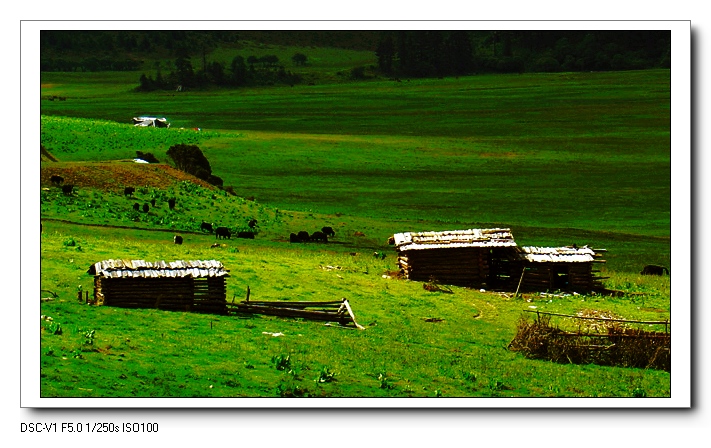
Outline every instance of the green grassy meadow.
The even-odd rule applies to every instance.
[[[41,304],[41,313],[54,319],[41,323],[41,393],[43,397],[569,397],[670,397],[671,374],[652,370],[552,363],[528,359],[507,349],[519,320],[533,310],[570,314],[586,310],[604,311],[626,319],[661,321],[671,317],[671,277],[646,277],[638,274],[644,264],[671,264],[671,185],[670,72],[659,71],[535,74],[393,81],[381,79],[226,91],[134,93],[138,74],[42,74],[42,97],[65,96],[67,101],[41,101],[42,143],[60,162],[42,162],[42,171],[133,158],[136,150],[152,152],[164,164],[168,147],[182,140],[200,146],[216,174],[239,195],[184,184],[161,187],[138,185],[137,200],[159,199],[149,214],[133,213],[131,201],[116,190],[80,187],[72,198],[43,183],[39,207],[44,229],[41,238],[41,289],[56,292],[59,297]],[[526,294],[522,297],[455,287],[452,294],[427,292],[420,283],[395,278],[396,253],[385,241],[395,232],[479,228],[510,227],[519,245],[588,245],[609,250],[603,270],[608,288],[625,291],[624,296]],[[257,300],[349,300],[363,331],[304,320],[254,316],[220,316],[90,306],[77,302],[77,289],[92,290],[91,263],[110,258],[158,260],[218,259],[229,269],[228,300],[243,300],[248,286]],[[255,216],[260,222],[256,240],[220,240],[221,247],[210,248],[216,237],[198,231],[202,219],[237,228]],[[327,244],[289,244],[289,232],[318,230],[324,225],[333,225],[337,235]],[[172,122],[170,129],[138,129],[129,124],[134,115],[165,115]],[[177,210],[169,211],[162,201],[170,195],[180,195]],[[171,243],[175,232],[186,236],[182,247]],[[323,71],[343,70],[336,62],[323,63]],[[373,258],[373,251],[385,251],[386,259]],[[561,317],[561,327],[575,324]]]

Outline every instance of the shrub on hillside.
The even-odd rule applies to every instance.
[[[212,170],[209,162],[197,145],[178,144],[170,147],[166,154],[173,162],[176,168],[191,174],[200,179],[217,186],[222,186],[223,180],[217,176],[212,175]]]
[[[136,156],[137,158],[145,161],[151,163],[160,163],[158,159],[151,153],[145,152],[147,153],[145,153],[141,151],[136,151]]]

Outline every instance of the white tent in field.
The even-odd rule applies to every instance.
[[[170,123],[168,122],[166,118],[162,118],[145,116],[135,117],[133,119],[134,126],[151,127],[161,127],[166,128],[170,127]]]

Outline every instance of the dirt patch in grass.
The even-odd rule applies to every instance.
[[[79,187],[93,188],[104,191],[123,192],[124,187],[128,186],[139,187],[168,188],[183,181],[189,181],[207,188],[215,188],[209,184],[191,175],[164,164],[141,164],[130,161],[123,162],[95,163],[74,163],[66,162],[52,163],[41,167],[41,187],[49,187],[53,185],[50,180],[51,176],[56,175],[63,176],[65,184],[69,184]]]

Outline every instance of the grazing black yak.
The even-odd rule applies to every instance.
[[[50,179],[51,183],[58,186],[64,182],[64,178],[62,176],[56,175],[52,175]]]
[[[213,231],[213,227],[211,223],[208,223],[203,221],[201,224],[200,228],[202,231],[206,231],[210,233],[214,232]]]
[[[328,239],[326,234],[320,231],[316,231],[310,236],[310,240],[314,242],[321,242],[325,243],[329,240]]]
[[[224,238],[230,239],[231,237],[231,231],[226,227],[217,227],[215,230],[216,239],[221,239],[219,238],[226,239]]]
[[[175,235],[174,238],[174,243],[177,244],[182,244],[183,242],[183,237],[179,235]]]
[[[170,211],[171,210],[173,210],[175,208],[176,200],[175,198],[170,198],[168,201]]]
[[[333,237],[335,236],[335,232],[333,228],[329,226],[326,226],[321,228],[321,230],[326,236]]]
[[[134,203],[133,205],[133,209],[136,211],[140,211],[140,204],[138,203]]]
[[[74,186],[72,185],[63,185],[62,188],[62,192],[65,194],[72,194]]]
[[[646,265],[643,269],[640,274],[643,275],[651,275],[662,276],[666,272],[667,275],[669,275],[669,271],[668,268],[662,266],[656,265]]]
[[[149,203],[144,203],[142,209],[144,213],[147,213],[148,212],[150,208],[148,204]]]
[[[124,190],[124,195],[127,196],[132,196],[135,192],[135,188],[133,187],[125,187]]]

